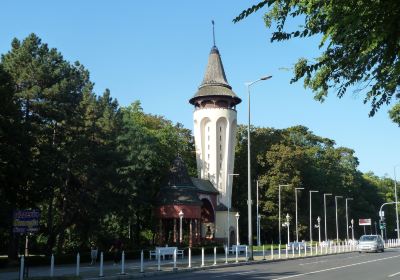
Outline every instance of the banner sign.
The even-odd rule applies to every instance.
[[[371,224],[371,219],[359,219],[359,225],[362,226],[370,226]]]
[[[30,233],[37,232],[39,229],[39,224],[40,212],[37,208],[33,210],[16,210],[14,211],[13,220],[13,232],[16,233]]]

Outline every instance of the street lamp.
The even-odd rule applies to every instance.
[[[178,213],[180,220],[180,231],[179,238],[181,244],[182,242],[182,222],[184,214],[182,210],[181,209],[179,213]]]
[[[320,191],[312,190],[311,190],[309,191],[310,201],[310,221],[309,225],[310,229],[310,242],[312,242],[313,241],[312,236],[312,193],[316,193]]]
[[[347,240],[349,240],[349,232],[348,228],[349,230],[348,219],[348,200],[353,200],[353,198],[347,198],[345,199],[346,215],[346,232]]]
[[[395,191],[396,213],[396,221],[397,235],[397,239],[400,239],[399,222],[398,208],[397,191],[397,186],[396,171],[396,167],[400,166],[400,164],[396,164],[398,165],[395,165],[393,169],[394,169],[394,179]]]
[[[258,246],[261,246],[260,230],[260,225],[261,215],[258,214],[257,216],[258,228],[258,233],[257,231],[258,237]]]
[[[227,245],[229,248],[230,244],[230,217],[231,199],[231,194],[232,193],[228,194],[227,213]],[[230,179],[231,176],[237,176],[240,174],[236,174],[230,173],[229,172],[227,180],[228,182],[227,187],[229,187]]]
[[[252,204],[251,195],[251,158],[250,147],[251,147],[250,134],[250,87],[257,82],[270,79],[273,76],[264,76],[266,77],[261,77],[261,78],[252,82],[246,83],[247,87],[248,95],[248,202],[247,200],[248,206],[248,243],[250,250],[249,259],[251,260],[253,259],[252,244],[252,215],[251,208]]]
[[[297,190],[302,190],[305,188],[295,188],[295,219],[296,235],[296,242],[298,242],[298,205],[297,194]]]
[[[289,246],[290,240],[290,217],[288,213],[287,212],[286,218],[286,222],[282,224],[283,227],[287,227],[287,243]]]
[[[281,244],[281,187],[285,187],[290,186],[287,184],[285,185],[279,185],[278,188],[278,230],[279,240],[279,244]]]
[[[331,193],[325,193],[324,196],[324,218],[325,234],[325,241],[329,240],[328,239],[327,236],[327,225],[326,210],[326,196],[329,196],[333,194]]]
[[[260,223],[259,206],[259,182],[257,179],[256,186],[256,208],[257,226],[257,245],[260,246]]]
[[[354,242],[354,219],[351,219],[351,223],[352,235],[352,239]]]
[[[317,218],[317,225],[315,225],[315,228],[318,228],[319,238],[319,245],[321,242],[321,234],[320,223],[321,219],[319,215]]]
[[[238,212],[237,212],[235,216],[236,218],[236,244],[238,245],[240,244],[239,239],[239,218],[240,216]]]
[[[338,244],[339,240],[339,236],[338,225],[338,220],[337,205],[337,199],[339,198],[343,198],[343,196],[335,196],[335,204],[336,220],[336,238]]]

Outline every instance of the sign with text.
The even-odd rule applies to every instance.
[[[30,233],[37,232],[39,229],[39,224],[40,212],[37,208],[33,210],[18,210],[14,211],[13,220],[13,232],[16,233]]]
[[[362,226],[370,226],[371,224],[371,219],[359,219],[359,225]]]

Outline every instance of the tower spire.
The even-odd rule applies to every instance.
[[[216,46],[215,41],[215,31],[214,27],[215,23],[213,19],[212,21],[213,31],[213,46],[215,47]]]

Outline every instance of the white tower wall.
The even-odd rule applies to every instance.
[[[209,179],[220,193],[218,203],[222,203],[228,207],[231,207],[232,182],[233,180],[232,175],[228,180],[228,174],[232,174],[234,169],[234,152],[236,137],[237,117],[237,113],[234,109],[226,108],[197,108],[194,113],[194,129],[196,156],[198,172],[198,176],[203,179]]]

